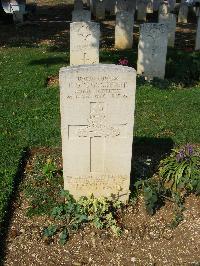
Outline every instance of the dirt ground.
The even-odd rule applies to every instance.
[[[68,242],[63,246],[58,243],[58,239],[47,243],[42,237],[42,232],[45,227],[52,223],[50,219],[44,216],[29,218],[25,214],[30,204],[24,194],[22,188],[24,184],[32,182],[33,175],[32,166],[34,160],[44,152],[42,149],[33,153],[27,163],[25,171],[25,175],[20,187],[17,198],[13,205],[13,215],[9,225],[8,232],[4,247],[5,253],[4,266],[16,265],[63,265],[72,266],[95,265],[109,266],[117,265],[121,266],[136,265],[191,265],[195,266],[200,265],[200,197],[192,196],[188,197],[185,204],[184,219],[174,230],[170,225],[174,214],[174,206],[172,202],[169,202],[152,216],[147,215],[142,197],[135,203],[126,207],[120,217],[120,222],[123,226],[123,234],[119,237],[114,236],[109,230],[98,230],[89,224],[70,237]],[[45,151],[46,159],[51,155],[52,151]],[[57,164],[60,165],[61,159],[61,154],[57,157]]]

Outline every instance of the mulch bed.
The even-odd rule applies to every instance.
[[[91,225],[87,225],[71,236],[68,241],[63,247],[59,244],[57,239],[51,242],[47,242],[42,236],[43,228],[52,222],[49,218],[44,216],[29,218],[26,215],[29,203],[22,189],[27,182],[32,182],[32,176],[35,171],[33,166],[36,159],[42,154],[46,159],[56,154],[56,163],[62,168],[60,150],[53,151],[49,149],[37,149],[32,152],[27,164],[25,171],[25,176],[20,186],[17,198],[14,204],[13,215],[9,225],[8,235],[5,241],[5,256],[4,265],[71,265],[75,266],[88,265],[165,265],[200,265],[200,198],[193,195],[188,197],[185,204],[184,219],[174,230],[169,226],[173,217],[174,206],[172,202],[169,202],[159,210],[153,216],[149,216],[145,209],[142,196],[135,204],[127,206],[123,212],[121,219],[123,227],[123,233],[121,237],[114,236],[110,230],[97,230]]]

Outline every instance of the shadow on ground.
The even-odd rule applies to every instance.
[[[19,192],[19,186],[22,181],[23,181],[24,173],[25,168],[27,163],[30,156],[30,151],[28,147],[24,148],[21,154],[21,158],[18,165],[18,169],[13,180],[13,191],[8,200],[7,206],[7,210],[2,224],[0,226],[0,265],[3,265],[6,249],[6,240],[9,228],[14,211],[15,207],[15,202]]]

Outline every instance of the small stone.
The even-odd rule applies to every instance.
[[[132,257],[131,260],[131,262],[135,263],[136,262],[136,258],[134,257]]]

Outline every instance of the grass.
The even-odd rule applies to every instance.
[[[37,147],[56,147],[61,146],[59,106],[59,88],[55,86],[48,87],[46,83],[48,76],[53,75],[57,75],[60,67],[65,66],[69,63],[69,54],[65,52],[50,52],[47,47],[17,48],[0,48],[0,60],[1,120],[0,124],[1,130],[0,138],[1,142],[0,149],[1,156],[0,167],[0,222],[2,221],[6,213],[8,201],[13,189],[14,182],[22,153],[26,148]],[[147,83],[139,79],[137,84],[136,107],[134,136],[138,137],[153,138],[170,138],[175,144],[196,143],[200,143],[199,127],[200,123],[200,87],[196,85],[199,79],[200,67],[200,53],[179,52],[172,50],[169,52],[167,64],[167,80],[163,82],[157,81],[153,83]],[[118,59],[122,57],[128,57],[131,66],[135,66],[136,62],[136,53],[132,51],[110,53],[105,51],[101,53],[101,62],[109,62],[117,63]],[[194,88],[188,88],[191,83]]]

